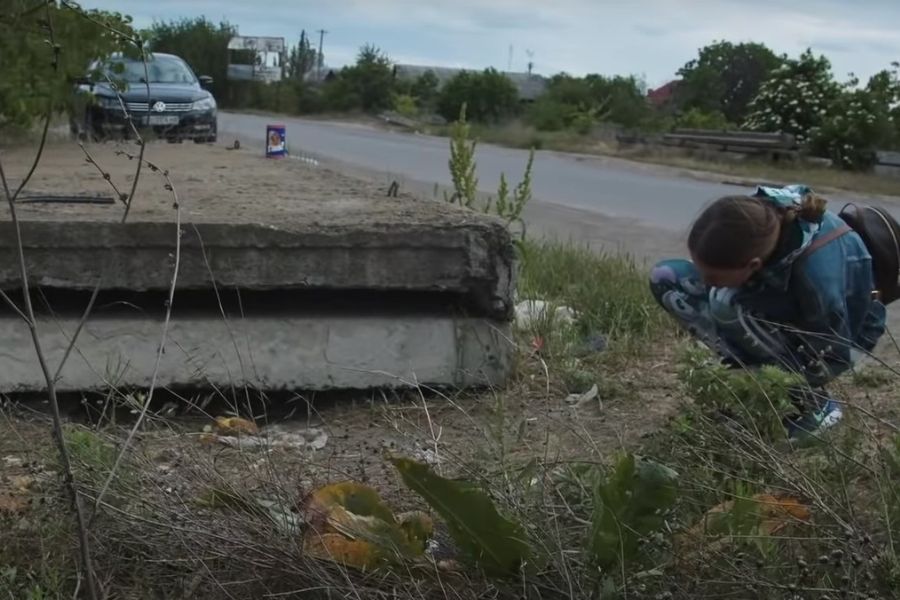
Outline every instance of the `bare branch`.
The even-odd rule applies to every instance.
[[[9,189],[4,177],[4,191],[13,203],[14,203],[20,194],[32,177],[41,159],[46,143],[49,127],[53,112],[52,98],[48,103],[47,114],[44,125],[38,150],[30,168],[14,193],[9,196]]]
[[[101,278],[98,282],[94,289],[91,297],[76,328],[60,362],[54,376],[54,381],[58,381],[62,371],[72,351],[83,328],[92,312],[96,300],[99,294],[102,282]]]
[[[116,475],[117,471],[135,436],[145,419],[155,392],[162,359],[165,348],[174,301],[174,297],[180,265],[182,232],[181,225],[181,212],[177,192],[168,175],[168,171],[162,170],[152,163],[147,162],[147,166],[154,172],[160,173],[165,181],[166,188],[173,195],[173,207],[176,212],[176,240],[173,273],[166,305],[166,311],[161,338],[151,379],[150,387],[143,405],[137,418],[120,450],[112,467],[95,501],[95,510],[99,508],[104,496]],[[133,156],[121,150],[119,153],[139,162],[144,162],[142,158]]]
[[[28,172],[14,193],[11,193],[5,175],[2,175],[3,187],[9,210],[17,247],[18,263],[23,295],[25,322],[28,327],[40,368],[46,383],[51,408],[53,431],[63,473],[64,485],[69,495],[75,515],[81,556],[81,561],[89,596],[93,600],[99,600],[99,595],[92,565],[88,530],[79,492],[75,484],[70,458],[62,427],[62,421],[54,378],[52,377],[42,348],[37,330],[34,308],[31,300],[28,273],[26,265],[21,229],[16,207],[16,199],[32,177],[43,154],[50,122],[53,112],[53,98],[49,97],[48,102],[47,113],[40,143],[36,156]],[[46,10],[50,44],[53,51],[52,65],[54,72],[58,72],[59,54],[60,50],[55,40],[50,3],[46,3]]]
[[[101,167],[89,152],[82,142],[79,141],[78,145],[85,155],[87,162],[95,167],[102,177],[110,186],[114,192],[117,199],[127,206],[129,196],[121,192],[113,180],[110,174]]]

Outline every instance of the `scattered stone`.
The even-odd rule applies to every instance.
[[[569,307],[565,306],[558,306],[552,309],[554,314],[548,315],[552,307],[551,303],[541,300],[528,300],[518,303],[515,308],[516,320],[518,327],[527,328],[536,322],[544,320],[551,319],[553,323],[569,325],[575,321],[575,311]]]
[[[589,404],[596,402],[599,406],[599,388],[597,384],[594,384],[590,390],[582,394],[572,394],[565,399],[567,403],[574,406],[577,410],[583,408]]]
[[[215,428],[218,434],[227,436],[242,435],[259,435],[259,429],[256,424],[248,420],[238,417],[216,417]]]
[[[14,468],[19,468],[24,466],[24,460],[18,456],[8,455],[3,458],[4,463],[7,467]]]
[[[412,453],[414,458],[419,461],[432,466],[439,465],[441,461],[433,449],[417,449]]]
[[[594,334],[587,337],[584,344],[586,352],[591,353],[601,353],[606,351],[608,347],[608,341],[606,336],[602,334]]]
[[[286,431],[276,425],[261,432],[255,436],[247,437],[215,436],[215,441],[224,445],[246,449],[255,448],[273,449],[277,448],[294,450],[313,451],[321,450],[327,445],[328,435],[323,429],[313,427],[292,431]]]

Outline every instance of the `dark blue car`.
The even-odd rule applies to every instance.
[[[154,53],[146,56],[146,62],[118,55],[92,66],[91,75],[78,82],[75,105],[70,124],[73,135],[83,139],[102,140],[134,137],[129,117],[141,132],[152,130],[158,137],[173,141],[192,139],[199,143],[217,141],[217,103],[208,88],[213,80],[209,77],[197,77],[184,60],[171,54]]]

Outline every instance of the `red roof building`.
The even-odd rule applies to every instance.
[[[656,89],[649,91],[647,95],[648,101],[656,108],[661,108],[667,105],[673,100],[675,92],[680,81],[678,80],[673,80]]]

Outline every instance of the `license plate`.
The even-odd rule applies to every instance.
[[[157,126],[178,125],[180,121],[180,117],[176,115],[149,115],[146,122],[152,126]]]

